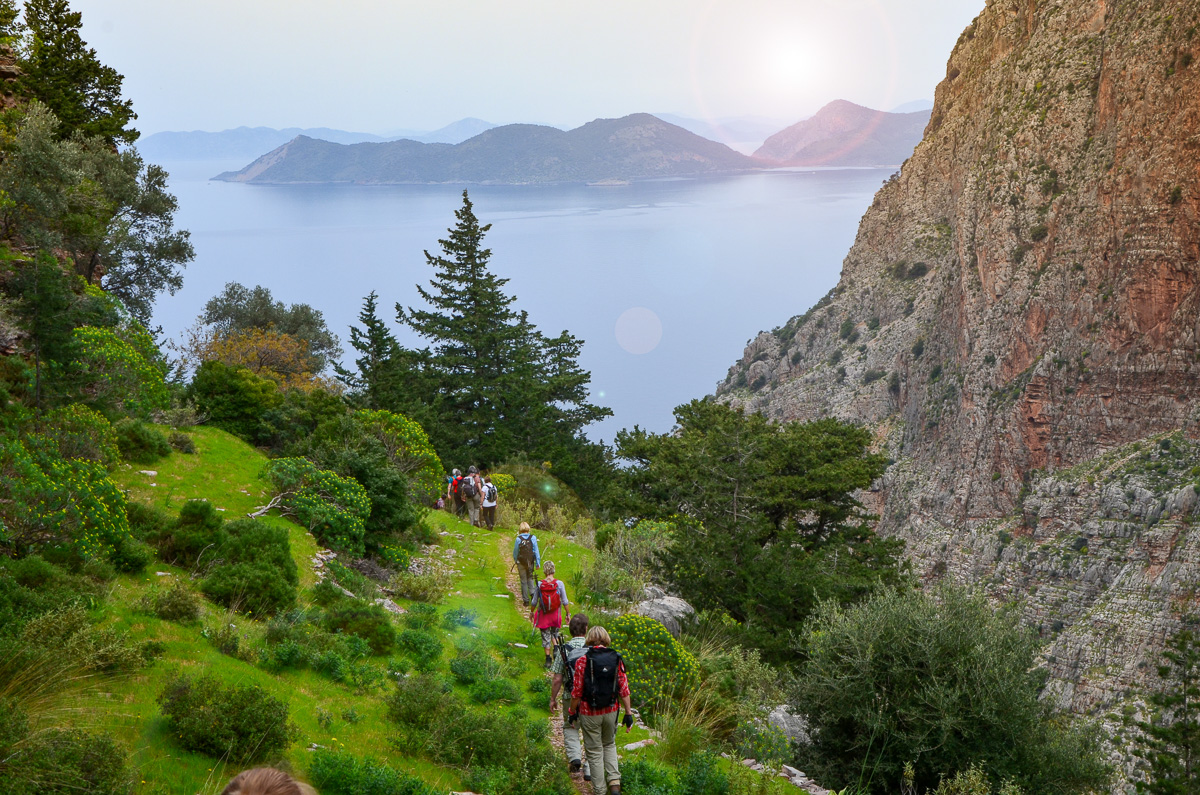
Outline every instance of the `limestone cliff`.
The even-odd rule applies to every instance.
[[[1200,398],[1200,4],[1190,0],[992,0],[955,45],[922,143],[865,214],[836,289],[809,312],[755,339],[718,389],[719,397],[785,421],[831,415],[871,424],[896,462],[868,498],[886,532],[904,536],[917,567],[927,576],[987,582],[998,597],[1021,599],[1049,638],[1055,694],[1079,710],[1105,710],[1145,684],[1154,667],[1145,663],[1183,612],[1194,610],[1200,574],[1200,536],[1190,529],[1191,507],[1177,511],[1169,532],[1109,493],[1103,472],[1093,473],[1091,486],[1061,480],[1064,472],[1131,443],[1182,429],[1191,435]],[[1174,499],[1192,472],[1182,470],[1144,498],[1156,504]],[[1062,534],[1083,541],[1087,554],[1056,564]],[[1020,549],[1003,538],[1024,538]]]

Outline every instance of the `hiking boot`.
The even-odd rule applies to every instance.
[[[589,771],[585,770],[584,773],[583,778],[585,782],[590,782],[591,780],[591,776]]]
[[[620,795],[621,791],[620,783],[610,784],[608,791],[609,795]]]
[[[580,759],[576,759],[569,762],[569,772],[573,774],[582,771],[582,763]]]
[[[552,657],[548,653],[545,657],[545,661],[544,666],[547,670],[551,667],[552,663]]]

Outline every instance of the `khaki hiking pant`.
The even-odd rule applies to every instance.
[[[582,754],[582,739],[578,721],[573,725],[568,721],[571,696],[567,695],[562,702],[563,726],[564,743],[567,761],[582,760],[584,775],[588,774],[590,768],[587,760]]]
[[[527,568],[519,561],[515,564],[520,580],[523,599],[526,605],[530,604],[537,590],[537,585],[536,578],[534,574],[535,569],[531,567]]]
[[[608,785],[619,784],[620,779],[615,742],[618,715],[618,711],[597,716],[580,715],[578,721],[592,776],[592,787],[595,795],[606,795]]]
[[[478,495],[467,498],[465,503],[470,522],[472,526],[479,527],[480,525],[479,521],[481,501]]]

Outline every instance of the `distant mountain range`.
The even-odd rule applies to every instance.
[[[352,183],[373,184],[458,182],[467,183],[511,183],[592,182],[706,174],[754,169],[762,164],[725,146],[648,114],[635,114],[617,119],[599,119],[569,131],[541,125],[517,124],[491,128],[459,144],[423,143],[410,140],[341,144],[302,135],[267,153],[239,171],[220,174],[214,180],[274,184],[317,183]]]
[[[706,138],[723,143],[746,154],[754,151],[767,137],[781,129],[786,122],[757,116],[734,117],[711,120],[697,119],[670,113],[655,113],[656,117]]]
[[[921,140],[931,115],[930,109],[906,113],[890,113],[871,109],[843,100],[835,100],[825,106],[814,115],[771,136],[754,153],[755,158],[788,165],[817,166],[864,166],[899,165],[907,159]]]
[[[142,156],[153,161],[211,160],[225,160],[257,157],[286,143],[301,135],[337,144],[352,144],[368,142],[382,142],[406,139],[427,143],[459,143],[497,125],[475,118],[465,118],[434,131],[398,130],[386,136],[326,128],[297,128],[239,127],[218,132],[196,131],[169,131],[156,133],[142,138],[137,142],[137,149]]]

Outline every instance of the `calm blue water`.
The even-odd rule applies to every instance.
[[[808,308],[835,284],[860,218],[891,168],[767,173],[703,179],[642,182],[620,187],[554,186],[473,186],[469,191],[481,222],[494,224],[485,241],[493,251],[492,266],[539,328],[552,335],[565,328],[586,341],[581,363],[593,373],[593,398],[616,413],[590,435],[610,441],[617,430],[637,424],[654,431],[669,430],[675,405],[710,393],[751,337]],[[166,162],[179,203],[178,224],[191,231],[197,257],[186,271],[183,290],[158,301],[156,319],[171,337],[192,323],[206,301],[229,281],[268,286],[278,300],[313,304],[344,342],[368,291],[377,290],[382,308],[416,303],[415,284],[431,278],[422,250],[436,251],[461,201],[461,186],[255,186],[207,181],[209,176],[240,164]],[[661,338],[649,353],[655,337],[655,315],[661,324]],[[402,343],[417,344],[403,329],[396,330]]]

